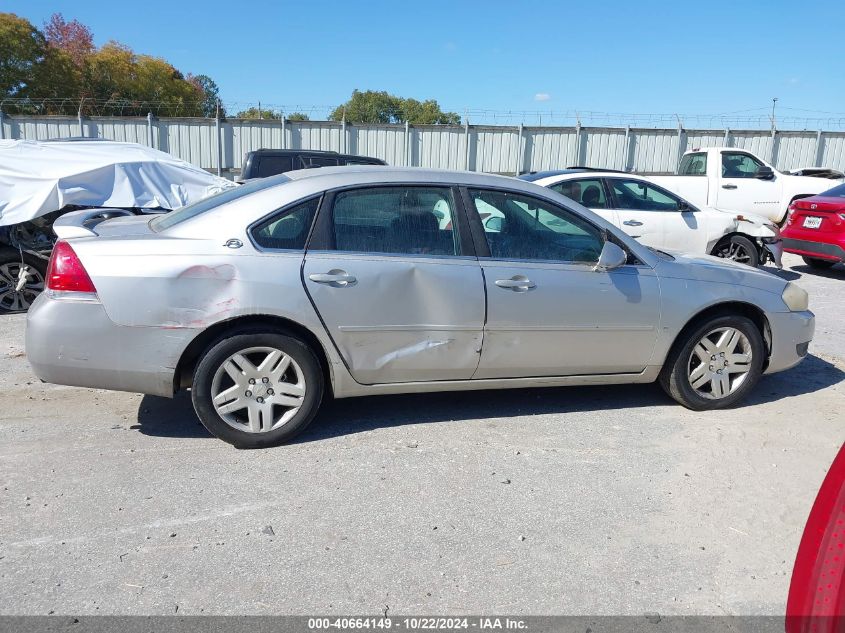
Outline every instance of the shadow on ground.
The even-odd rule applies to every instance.
[[[352,398],[327,402],[311,425],[295,442],[307,442],[369,431],[374,429],[428,423],[532,415],[588,412],[669,405],[674,405],[656,383],[639,385],[602,386],[475,391]],[[797,367],[779,374],[763,377],[742,406],[751,406],[818,391],[843,381],[845,372],[821,358],[810,355]],[[197,438],[211,437],[199,421],[193,409],[189,392],[182,392],[172,399],[146,395],[141,401],[136,424],[131,427],[146,435],[165,437]]]

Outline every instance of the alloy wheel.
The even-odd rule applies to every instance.
[[[292,419],[301,408],[307,390],[303,371],[293,358],[279,349],[272,347],[251,347],[231,355],[218,367],[212,380],[211,393],[213,406],[222,420],[235,429],[251,433],[263,433],[277,429]]]
[[[717,250],[715,254],[718,257],[728,259],[745,264],[749,264],[752,260],[752,255],[748,250],[746,246],[740,243],[731,241],[726,243]]]
[[[27,310],[38,295],[44,290],[45,284],[43,274],[34,267],[20,262],[6,262],[0,265],[0,312],[18,312]]]
[[[694,347],[688,361],[688,381],[697,394],[708,399],[721,399],[735,392],[746,379],[752,366],[752,348],[748,337],[739,330],[731,327],[722,327],[707,333]]]

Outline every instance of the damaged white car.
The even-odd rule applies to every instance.
[[[590,209],[644,244],[657,249],[708,254],[729,259],[752,266],[758,266],[770,260],[780,269],[783,249],[778,227],[768,219],[752,214],[741,214],[708,207],[697,207],[646,178],[621,172],[583,168],[571,168],[564,170],[523,175],[521,178],[550,188]]]
[[[43,290],[48,258],[56,238],[52,228],[54,221],[65,213],[82,209],[103,208],[99,219],[123,215],[164,212],[179,208],[236,185],[168,154],[139,144],[90,139],[67,139],[54,141],[0,140],[0,314],[27,310],[37,295]]]

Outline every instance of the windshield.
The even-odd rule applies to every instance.
[[[835,187],[820,194],[818,196],[827,197],[836,197],[845,198],[845,184],[842,184]]]
[[[285,176],[280,175],[274,177],[255,180],[240,186],[220,192],[161,216],[154,218],[149,225],[153,230],[159,232],[165,230],[217,207],[262,190],[291,180]]]

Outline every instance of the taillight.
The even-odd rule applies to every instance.
[[[71,292],[96,293],[96,289],[93,283],[79,258],[71,246],[66,241],[60,240],[56,244],[52,252],[47,271],[47,288],[54,291]]]
[[[793,221],[793,215],[795,211],[796,208],[794,204],[791,204],[788,208],[786,222],[787,225],[791,225]]]
[[[830,468],[817,496],[807,521],[797,554],[788,596],[786,614],[786,633],[819,633],[840,632],[845,630],[845,445],[843,445]]]

